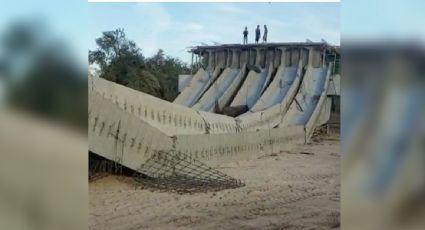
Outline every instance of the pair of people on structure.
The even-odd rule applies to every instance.
[[[261,34],[260,25],[257,25],[257,27],[255,31],[255,43],[258,43],[261,36]],[[244,36],[243,40],[243,44],[248,44],[248,30],[246,26],[245,29],[243,32],[243,36]],[[264,43],[268,42],[267,41],[268,29],[266,25],[264,25],[263,42]]]

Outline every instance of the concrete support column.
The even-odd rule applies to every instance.
[[[227,52],[227,63],[226,67],[231,67],[232,65],[232,61],[234,53],[232,50],[228,49]]]
[[[246,50],[242,50],[239,52],[238,59],[239,59],[238,64],[239,67],[242,67],[244,63],[245,64],[248,63],[248,51]]]
[[[280,66],[281,62],[280,61],[281,55],[281,51],[279,49],[275,48],[274,51],[274,59],[273,63],[275,67],[276,67]]]
[[[229,50],[225,49],[224,50],[223,54],[224,52],[224,66],[222,67],[226,68],[227,67],[229,63],[228,58],[229,54]]]
[[[314,57],[315,55],[315,51],[313,47],[309,47],[308,50],[308,63],[306,63],[310,66],[313,66]]]
[[[224,68],[226,67],[227,59],[227,54],[226,50],[222,50],[220,53],[220,68]]]
[[[261,51],[261,48],[255,48],[256,52],[255,66],[256,65],[262,67],[263,67],[263,63],[262,58],[263,60],[263,55]]]
[[[223,63],[222,67],[225,68],[227,67],[228,61],[228,50],[226,49],[223,50],[223,55],[222,60],[223,58]]]
[[[278,48],[281,52],[280,61],[280,65],[283,66],[287,66],[286,56],[287,56],[286,52],[287,48],[285,47],[278,47]]]
[[[190,73],[192,76],[193,72],[193,66],[194,54],[192,51],[191,56],[191,60]]]
[[[202,53],[202,64],[203,68],[206,68],[204,69],[208,68],[209,60],[209,54],[205,51],[201,51]]]
[[[324,57],[324,53],[320,52],[323,50],[316,48],[310,48],[309,61],[310,66],[311,66],[315,68],[319,68],[323,66]],[[323,57],[323,61],[322,59]]]
[[[232,57],[231,68],[239,68],[240,52],[238,50],[234,49],[232,49]]]
[[[208,69],[214,69],[214,56],[212,51],[210,50],[206,51],[208,52]]]
[[[272,50],[266,49],[266,53],[265,66],[267,67],[271,64],[273,64],[274,60],[274,58],[275,50]]]
[[[214,53],[214,69],[218,67],[219,67],[219,51],[216,50]]]
[[[300,58],[301,54],[301,49],[297,48],[293,48],[291,51],[291,57],[290,55],[291,61],[291,65],[294,66],[298,65],[299,63]]]
[[[215,60],[214,68],[216,68],[220,67],[220,60],[221,52],[217,50],[216,49],[214,56],[214,62]]]
[[[224,67],[226,62],[225,55],[225,50],[221,50],[217,52],[217,54],[218,58],[216,59],[217,61],[218,66],[221,68],[223,68]]]
[[[308,50],[304,48],[300,48],[300,55],[301,63],[302,67],[306,66],[308,64],[308,60],[309,52]]]

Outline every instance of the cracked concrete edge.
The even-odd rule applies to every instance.
[[[89,89],[101,95],[106,99],[111,101],[127,112],[132,114],[162,131],[166,134],[170,136],[178,134],[204,134],[207,125],[211,127],[210,133],[219,133],[236,132],[236,123],[234,118],[222,115],[197,111],[183,106],[168,102],[152,96],[126,87],[97,77],[89,77]]]
[[[242,116],[238,117],[241,121],[242,130],[251,131],[277,126],[282,120],[289,108],[291,104],[297,93],[297,91],[302,81],[302,66],[303,65],[299,64],[297,70],[297,75],[288,91],[281,102],[262,111],[259,111]]]

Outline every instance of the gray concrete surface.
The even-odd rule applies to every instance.
[[[231,85],[233,81],[237,82],[241,80],[241,76],[239,76],[240,70],[231,68],[226,68],[223,72],[218,78],[209,88],[192,108],[197,110],[210,112],[214,112],[217,104],[221,97],[225,94],[227,90]],[[232,93],[231,91],[226,93]]]

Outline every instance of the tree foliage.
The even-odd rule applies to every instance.
[[[127,39],[123,29],[115,29],[117,30],[103,32],[102,37],[96,39],[97,49],[93,51],[89,51],[89,64],[97,64],[100,68],[100,77],[152,95],[164,99],[172,101],[177,96],[178,74],[190,71],[188,66],[179,59],[164,55],[164,51],[160,49],[156,54],[149,58],[144,57],[140,48],[138,48],[135,42]]]

